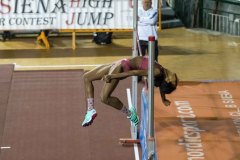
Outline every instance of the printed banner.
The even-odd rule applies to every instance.
[[[18,30],[51,29],[133,29],[133,0],[50,0],[0,0],[0,30]],[[157,6],[157,0],[153,2],[153,6]],[[139,6],[142,6],[141,0],[139,0]]]
[[[141,119],[140,128],[140,132],[139,134],[142,151],[142,160],[147,160],[148,156],[147,141],[148,133],[147,135],[148,129],[148,98],[145,92],[144,88],[142,89],[141,98]]]
[[[141,116],[140,131],[139,135],[140,141],[142,152],[142,160],[148,160],[148,128],[149,124],[148,111],[148,96],[144,88],[142,89],[141,98]],[[156,150],[155,146],[155,142],[154,145],[154,155],[153,160],[157,160]]]

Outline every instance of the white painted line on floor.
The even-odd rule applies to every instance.
[[[134,127],[131,121],[131,135],[133,139],[137,137],[137,127]],[[127,94],[129,109],[132,105],[132,102],[130,89],[128,87],[127,90]],[[135,160],[139,160],[140,159],[139,156],[138,145],[136,144],[134,144],[134,148]]]
[[[4,146],[6,147],[1,147],[1,151],[3,149],[11,149],[11,147],[9,146]]]
[[[15,64],[15,67],[18,68],[62,68],[77,67],[95,67],[103,65],[104,64],[95,64],[81,65],[49,65],[35,66],[24,66]]]

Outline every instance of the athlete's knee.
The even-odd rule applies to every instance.
[[[90,81],[89,77],[89,73],[87,72],[88,73],[84,73],[83,78],[84,82],[89,82]]]

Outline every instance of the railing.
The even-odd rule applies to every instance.
[[[205,14],[206,21],[205,19],[204,27],[211,30],[223,33],[235,35],[240,36],[240,19],[238,18],[232,18],[234,17],[233,14],[225,15],[216,14],[212,13],[205,13],[206,15]]]
[[[205,27],[214,31],[222,32],[225,33],[229,33],[229,17],[227,16],[220,15],[211,13],[207,13],[206,20],[206,24],[205,22],[206,26]]]
[[[201,26],[208,29],[219,32],[233,35],[240,36],[240,0],[203,0],[200,7],[201,9],[201,16],[202,21]]]
[[[234,20],[233,26],[235,33],[233,34],[240,36],[240,19],[238,18]]]

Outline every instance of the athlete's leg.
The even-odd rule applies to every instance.
[[[83,75],[84,81],[85,93],[85,97],[88,98],[94,98],[94,87],[92,83],[92,82],[96,80],[100,80],[102,79],[104,75],[108,74],[109,71],[111,67],[111,64],[107,64],[109,65],[104,65],[97,67],[94,69],[87,72]]]
[[[84,77],[85,96],[87,103],[87,113],[86,113],[84,121],[82,122],[82,126],[86,127],[87,126],[91,125],[91,124],[97,115],[97,113],[95,109],[94,108],[94,87],[92,83],[93,81],[102,79],[102,77],[108,73],[110,68],[111,68],[111,65],[103,65],[101,66],[96,68],[90,71],[85,73],[83,77]]]
[[[123,105],[123,103],[116,97],[111,96],[112,93],[117,86],[119,82],[119,80],[117,79],[112,79],[110,83],[104,83],[104,85],[102,89],[100,97],[101,97],[101,101],[106,104],[115,108],[119,110],[121,110],[121,109]],[[111,70],[110,68],[108,75],[109,74],[119,73],[122,72],[122,69],[121,65],[115,65],[117,66],[112,66]]]
[[[102,90],[101,94],[101,98],[102,102],[117,109],[122,111],[125,115],[126,114],[129,119],[136,125],[139,123],[139,119],[136,112],[132,106],[130,110],[119,100],[119,98],[112,96],[112,93],[117,86],[119,82],[119,80],[118,79],[114,79],[109,83],[105,83]],[[122,67],[120,66],[113,66],[110,71],[109,74],[118,73],[122,72]]]

